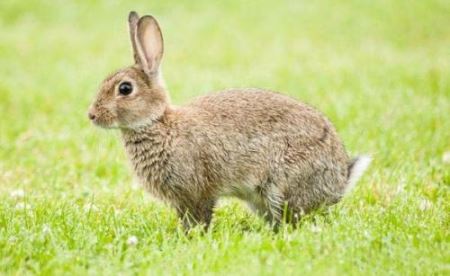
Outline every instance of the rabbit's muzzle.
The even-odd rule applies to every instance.
[[[114,128],[116,127],[115,116],[112,115],[108,110],[100,108],[95,108],[97,107],[93,106],[89,109],[88,113],[88,117],[94,125],[104,128]]]

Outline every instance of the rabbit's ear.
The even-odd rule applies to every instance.
[[[157,73],[159,69],[160,64],[163,54],[163,39],[161,31],[159,26],[155,18],[151,16],[147,15],[140,18],[137,24],[137,31],[136,38],[137,46],[139,57],[140,64],[148,75],[153,75]]]
[[[128,21],[130,36],[131,42],[133,50],[133,53],[134,59],[136,63],[140,63],[139,61],[139,57],[138,52],[136,38],[137,24],[139,20],[139,17],[137,13],[133,11],[129,12]]]

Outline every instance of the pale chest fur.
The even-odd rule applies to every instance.
[[[123,131],[123,140],[127,154],[129,158],[134,171],[139,180],[147,190],[156,196],[164,198],[170,197],[171,192],[169,188],[168,181],[169,175],[167,165],[169,159],[170,149],[170,138],[165,129],[155,126],[150,128],[139,130],[141,131]]]

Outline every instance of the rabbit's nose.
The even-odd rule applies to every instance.
[[[90,120],[95,120],[96,116],[96,115],[90,112],[89,111],[88,116]]]

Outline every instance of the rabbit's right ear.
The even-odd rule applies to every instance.
[[[163,54],[163,39],[162,35],[161,30],[158,23],[155,18],[149,15],[147,15],[140,18],[137,23],[136,40],[137,51],[139,59],[139,63],[142,67],[145,73],[149,76],[153,76],[159,72],[160,65]]]
[[[140,63],[139,58],[136,33],[137,31],[137,24],[139,20],[139,17],[137,13],[133,11],[129,12],[128,21],[130,36],[131,42],[133,50],[133,54],[135,62],[136,63]]]

